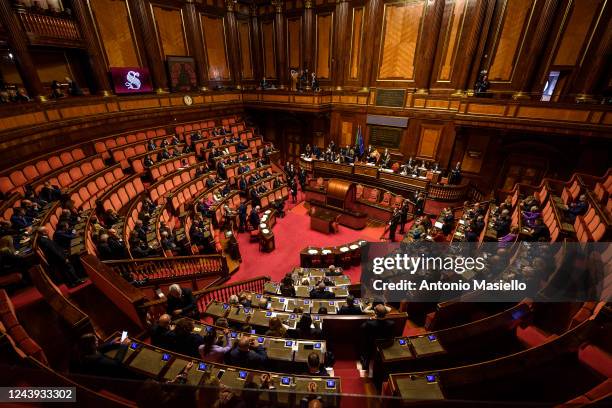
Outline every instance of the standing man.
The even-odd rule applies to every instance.
[[[390,227],[389,228],[389,238],[391,242],[395,242],[395,236],[398,225],[400,221],[401,214],[399,209],[395,208],[393,212],[393,214],[389,223]]]
[[[425,198],[423,193],[420,193],[417,195],[417,199],[416,199],[414,212],[415,216],[420,216],[424,214],[425,202]]]
[[[247,218],[247,209],[246,202],[242,201],[241,202],[238,209],[239,223],[239,232],[244,232],[246,228]]]
[[[408,200],[404,199],[400,208],[400,234],[404,234],[405,230],[405,224],[407,223],[408,215]]]

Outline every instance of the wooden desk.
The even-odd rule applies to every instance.
[[[336,217],[330,212],[318,210],[315,214],[310,214],[311,221],[310,226],[312,230],[318,231],[327,234],[333,232],[332,224],[335,220]]]

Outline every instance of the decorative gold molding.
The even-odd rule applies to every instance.
[[[257,17],[258,15],[258,7],[256,3],[253,3],[249,5],[250,12],[250,16],[253,17]]]
[[[526,93],[522,91],[520,91],[513,94],[512,97],[513,100],[529,100],[530,98],[530,96]]]
[[[229,12],[234,12],[235,8],[235,4],[233,0],[226,0],[225,2],[226,10]]]
[[[313,7],[313,1],[311,0],[305,0],[304,3],[304,8],[307,9],[312,9]]]

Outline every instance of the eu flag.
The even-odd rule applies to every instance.
[[[356,134],[356,142],[355,142],[357,153],[358,151],[359,156],[363,155],[365,151],[364,145],[363,134],[362,136],[361,126],[358,126]]]

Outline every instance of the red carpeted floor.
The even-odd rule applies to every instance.
[[[384,227],[367,227],[359,232],[340,225],[338,234],[326,234],[310,229],[310,218],[302,202],[296,206],[289,207],[284,218],[278,218],[273,230],[275,237],[276,249],[269,253],[259,252],[259,244],[249,242],[249,235],[245,233],[239,234],[238,238],[242,257],[242,263],[239,269],[232,277],[232,281],[242,280],[265,275],[270,276],[274,281],[278,281],[294,267],[300,265],[300,251],[307,246],[321,247],[326,246],[339,246],[360,239],[378,242],[383,231]],[[359,282],[361,272],[359,266],[347,269],[345,273],[351,277],[351,281],[355,283]]]

